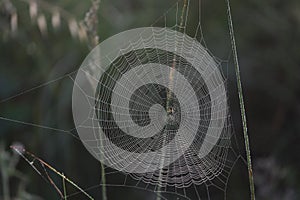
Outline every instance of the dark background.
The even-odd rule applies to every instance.
[[[19,183],[25,184],[24,195],[21,199],[33,199],[33,195],[46,199],[60,199],[59,195],[51,185],[46,183],[24,160],[14,163],[15,156],[9,146],[18,142],[31,152],[43,159],[84,188],[99,184],[100,178],[100,163],[87,152],[80,141],[68,134],[58,131],[20,123],[25,122],[67,130],[74,128],[72,116],[71,102],[73,82],[67,77],[24,93],[27,90],[56,79],[79,68],[94,42],[82,40],[83,36],[76,27],[72,34],[72,19],[79,23],[91,6],[91,1],[70,0],[38,1],[38,16],[30,19],[30,1],[22,0],[0,0],[0,98],[1,180],[0,199],[3,199],[3,185],[9,184],[12,198],[16,195]],[[289,200],[300,199],[300,102],[300,4],[298,0],[271,0],[267,1],[251,0],[239,1],[233,0],[231,4],[242,79],[253,163],[257,199],[265,200],[278,199]],[[232,62],[225,1],[216,0],[210,1],[206,0],[201,3],[201,21],[205,44],[212,54],[219,59],[224,60],[223,67],[228,86],[230,107],[238,143],[241,147],[241,154],[244,155],[241,124],[234,68]],[[97,13],[99,23],[96,29],[100,42],[117,33],[132,28],[152,25],[154,21],[173,5],[175,1],[143,0],[103,0]],[[247,171],[245,163],[238,162],[234,168],[228,187],[228,199],[249,199]],[[155,199],[154,195],[132,189],[116,188],[108,188],[108,199]],[[197,1],[191,0],[187,31],[191,36],[198,21],[198,12]],[[61,23],[56,30],[50,22],[56,8],[61,12]],[[101,187],[88,191],[97,199],[101,199]],[[50,173],[59,186],[62,180],[54,174]],[[73,199],[80,199],[84,197],[74,195]],[[9,183],[4,181],[3,177],[9,177]],[[68,185],[68,191],[77,191]],[[6,118],[19,121],[14,123]],[[17,94],[14,98],[6,99]],[[13,20],[17,16],[18,22]],[[45,16],[46,24],[42,20]]]

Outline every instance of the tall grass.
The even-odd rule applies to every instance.
[[[230,34],[231,43],[232,47],[234,64],[235,68],[237,84],[239,100],[241,116],[242,120],[243,132],[246,151],[247,162],[249,181],[251,197],[251,200],[255,200],[255,193],[254,182],[252,166],[249,139],[247,127],[246,112],[244,102],[243,92],[242,87],[238,57],[237,49],[235,39],[234,31],[231,12],[230,0],[226,0],[227,5],[228,23]]]

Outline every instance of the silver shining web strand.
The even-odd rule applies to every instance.
[[[135,178],[151,184],[170,185],[178,187],[186,187],[193,183],[199,184],[213,179],[221,173],[225,164],[228,149],[230,145],[230,132],[226,91],[223,77],[216,62],[198,41],[182,33],[166,28],[145,27],[126,31],[118,34],[106,40],[97,46],[88,56],[80,67],[75,82],[73,92],[73,117],[80,137],[84,145],[95,158],[109,167],[125,173],[129,173]]]

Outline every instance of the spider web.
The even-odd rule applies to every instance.
[[[229,176],[235,163],[240,156],[233,147],[233,127],[229,111],[226,84],[226,77],[222,72],[222,66],[228,67],[229,60],[221,60],[213,56],[206,47],[202,31],[200,18],[193,36],[188,36],[186,32],[190,5],[185,8],[181,1],[173,6],[149,28],[138,31],[121,45],[108,51],[103,47],[94,49],[84,62],[79,70],[66,75],[1,101],[3,102],[68,77],[74,81],[73,106],[73,116],[77,117],[76,112],[80,113],[79,119],[75,119],[76,128],[82,141],[88,150],[99,160],[105,164],[106,176],[109,181],[111,176],[119,176],[118,181],[105,184],[109,187],[127,187],[156,192],[160,199],[191,199],[197,197],[197,199],[210,199],[216,188],[226,199],[226,189]],[[75,137],[71,130],[64,130],[57,128],[0,117],[0,119],[11,121],[67,133]],[[77,108],[83,101],[88,109],[83,111]],[[175,24],[171,25],[170,18],[175,19]],[[163,29],[155,27],[164,23]],[[77,72],[76,80],[71,76]],[[88,191],[100,185],[86,189]]]

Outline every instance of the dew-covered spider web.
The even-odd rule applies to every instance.
[[[227,87],[227,70],[231,60],[217,58],[209,50],[205,42],[200,17],[196,25],[188,25],[192,6],[199,6],[199,17],[201,8],[200,2],[178,1],[149,27],[137,28],[122,32],[109,38],[101,43],[88,55],[78,71],[75,79],[70,73],[61,78],[70,78],[74,83],[72,100],[73,116],[77,132],[81,140],[90,153],[105,166],[106,180],[105,187],[115,187],[134,188],[140,190],[152,191],[154,195],[152,199],[226,199],[228,180],[235,163],[241,155],[236,147],[233,126],[230,114]],[[193,33],[187,33],[187,28],[192,26]],[[55,128],[39,126],[45,128],[61,131]],[[73,130],[61,130],[70,134]],[[14,121],[36,126],[40,125]],[[98,186],[88,188],[86,192],[94,188]]]
[[[221,66],[229,61],[222,61],[213,56],[205,46],[200,20],[192,37],[186,34],[190,2],[186,1],[177,3],[150,27],[132,29],[118,34],[109,38],[96,47],[86,58],[77,74],[73,94],[73,114],[78,132],[82,141],[91,154],[106,166],[118,173],[122,172],[124,176],[124,186],[129,185],[128,178],[133,179],[134,186],[148,189],[161,193],[168,193],[172,192],[187,197],[191,192],[191,187],[197,199],[210,198],[210,187],[216,188],[225,194],[227,181],[236,158],[230,158],[232,132],[233,132],[227,99],[226,84],[226,78],[221,70]],[[174,26],[168,26],[168,17],[172,16],[174,10],[176,19]],[[204,195],[199,193],[198,186],[205,186],[206,191]],[[156,27],[160,23],[165,25],[162,27]]]

